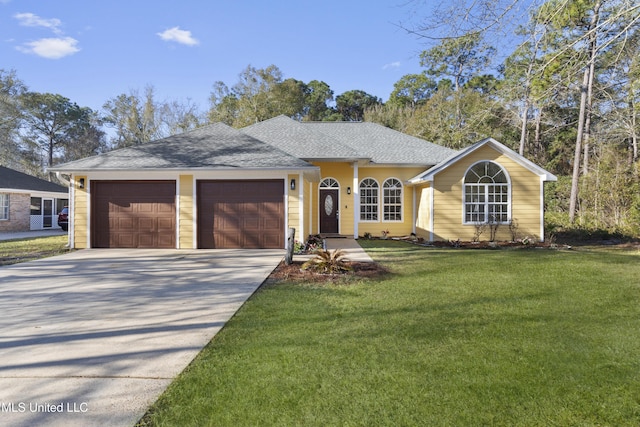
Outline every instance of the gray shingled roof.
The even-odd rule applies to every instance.
[[[435,165],[456,152],[455,151],[374,123],[366,122],[298,122],[285,116],[278,117],[243,128],[241,131],[275,146],[297,157],[307,160],[343,160],[366,159],[374,163],[385,164]]]
[[[56,166],[50,169],[57,171],[104,170],[186,169],[191,168],[214,169],[285,169],[314,168],[312,165],[277,148],[221,123],[216,123],[205,127],[152,142],[115,150],[99,155]]]
[[[431,143],[422,139],[405,134],[375,123],[365,122],[310,122],[303,125],[331,137],[358,152],[360,157],[370,158],[372,162],[380,164],[408,164],[435,165],[456,152],[446,147]]]
[[[68,193],[68,188],[18,171],[6,167],[0,166],[0,188],[33,191]]]
[[[309,160],[327,159],[351,159],[368,158],[368,156],[362,156],[355,150],[332,137],[316,131],[305,124],[282,115],[277,117],[251,125],[240,130],[245,133],[270,144],[296,157]]]

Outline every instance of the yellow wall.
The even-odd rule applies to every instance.
[[[388,230],[391,236],[406,236],[413,232],[413,191],[412,187],[407,187],[404,182],[425,171],[424,167],[415,168],[371,167],[361,167],[359,170],[359,181],[368,178],[373,178],[379,183],[379,195],[380,199],[379,208],[379,219],[375,222],[359,222],[359,235],[362,236],[367,233],[380,238],[383,230]],[[389,178],[395,178],[399,180],[403,183],[403,202],[402,221],[384,221],[382,208],[383,186],[384,181]]]
[[[421,185],[415,187],[416,207],[417,212],[416,217],[416,235],[430,241],[430,234],[431,226],[430,222],[431,200],[431,194],[432,188],[428,185]]]
[[[299,175],[295,174],[296,175],[288,175],[286,182],[288,186],[293,178],[296,182],[296,186],[295,190],[288,189],[287,208],[288,228],[295,228],[295,240],[304,241],[306,237],[303,227],[303,219],[300,214],[300,185],[304,185],[300,182]]]
[[[528,236],[540,239],[541,210],[540,177],[488,146],[484,146],[436,175],[434,179],[434,240],[471,240],[477,228],[473,225],[463,225],[463,181],[465,173],[470,166],[478,161],[487,160],[496,162],[506,170],[511,180],[512,210],[512,218],[516,220],[519,226],[518,233],[521,237]],[[499,225],[496,240],[511,240],[511,234],[507,225]],[[480,240],[489,240],[489,229],[480,236]]]
[[[79,249],[84,249],[89,247],[87,242],[89,226],[88,222],[89,214],[88,210],[89,206],[88,199],[89,195],[88,190],[89,183],[86,176],[74,176],[73,189],[75,195],[74,200],[74,205],[70,208],[74,210],[71,216],[74,222],[73,225],[74,239],[74,248]],[[81,189],[79,185],[80,178],[85,180],[85,188]]]
[[[384,181],[389,178],[396,178],[403,182],[425,171],[424,167],[399,168],[391,167],[362,167],[358,167],[358,183],[366,178],[373,178],[380,184],[380,208],[379,219],[374,222],[358,222],[358,232],[359,236],[369,233],[375,236],[381,236],[383,230],[389,230],[391,236],[404,236],[410,234],[413,229],[413,191],[411,187],[403,186],[403,221],[382,221],[382,186]],[[321,168],[321,181],[326,178],[334,178],[340,183],[339,204],[339,232],[344,235],[353,235],[355,230],[354,223],[354,217],[359,218],[359,212],[355,212],[355,188],[353,180],[354,168],[352,163],[323,163],[319,162],[313,164]],[[319,234],[319,182],[313,184],[310,206],[312,210],[312,234]],[[351,195],[347,195],[347,187],[352,187]]]
[[[195,247],[194,242],[194,223],[195,219],[193,214],[194,210],[194,196],[193,192],[194,184],[194,179],[193,175],[180,175],[178,187],[179,213],[179,224],[178,247],[181,249],[190,249]]]

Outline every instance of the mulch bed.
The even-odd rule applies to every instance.
[[[375,278],[381,277],[389,273],[386,268],[374,262],[350,262],[347,264],[351,267],[351,271],[334,274],[324,274],[302,269],[303,261],[293,261],[291,265],[287,265],[282,261],[271,274],[267,280],[267,284],[271,284],[283,281],[313,283],[328,283],[347,282],[354,279]]]

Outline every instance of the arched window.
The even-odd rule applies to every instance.
[[[371,178],[367,178],[362,180],[359,187],[360,197],[360,221],[378,221],[379,189],[378,182]]]
[[[402,221],[402,183],[397,179],[393,178],[389,178],[383,182],[383,221]]]
[[[338,181],[332,178],[326,178],[321,181],[319,188],[338,188],[340,187]]]
[[[482,161],[471,166],[466,173],[464,181],[464,223],[507,223],[510,218],[510,193],[510,183],[506,171],[499,165],[490,161]]]

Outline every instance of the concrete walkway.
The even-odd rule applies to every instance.
[[[191,361],[263,282],[284,256],[283,250],[151,250],[90,249],[0,268],[0,418],[0,425],[16,427],[49,426],[102,426],[129,427],[135,424],[171,382]]]
[[[327,250],[343,250],[346,254],[346,258],[351,261],[358,262],[374,262],[372,258],[365,252],[355,239],[349,238],[327,238],[325,241]],[[313,257],[313,255],[306,254],[304,255],[294,255],[294,260],[304,261]]]

